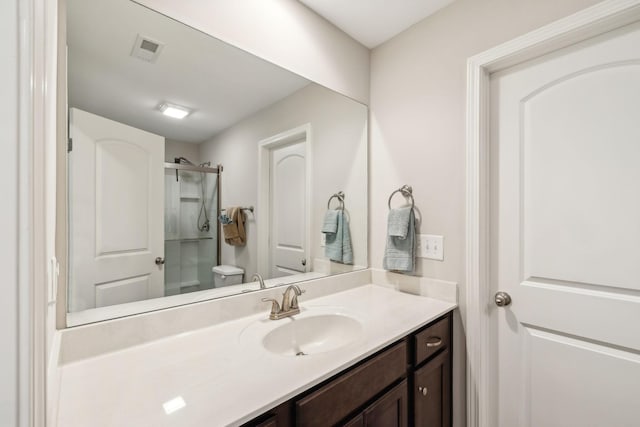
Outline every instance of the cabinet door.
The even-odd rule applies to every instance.
[[[451,384],[450,353],[447,351],[436,357],[414,373],[414,388],[413,392],[414,400],[414,418],[416,427],[451,427]]]
[[[406,427],[408,424],[408,397],[407,380],[405,379],[399,384],[384,395],[375,402],[364,411],[364,426],[369,427]]]

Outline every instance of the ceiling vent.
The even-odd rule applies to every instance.
[[[130,55],[148,62],[154,63],[157,59],[165,44],[149,38],[138,34],[132,50]]]

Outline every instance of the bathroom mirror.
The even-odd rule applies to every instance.
[[[264,280],[264,288],[367,268],[367,110],[366,106],[129,0],[67,0],[67,81],[69,140],[67,159],[67,327],[76,325],[260,289],[260,284],[251,280],[257,272]],[[329,225],[325,219],[328,210],[332,211]]]

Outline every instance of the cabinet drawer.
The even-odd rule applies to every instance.
[[[335,424],[371,399],[396,380],[406,374],[407,364],[407,341],[403,341],[388,350],[357,367],[307,396],[296,402],[296,425],[307,427],[320,426],[324,427]]]
[[[450,347],[450,316],[444,318],[415,335],[415,364],[417,365],[439,351]]]
[[[256,427],[276,427],[278,426],[277,421],[275,416],[271,416],[271,417],[267,419],[256,425]]]

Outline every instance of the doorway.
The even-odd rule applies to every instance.
[[[307,124],[276,135],[259,142],[259,169],[258,222],[267,226],[259,226],[258,245],[258,272],[265,277],[274,278],[307,272],[311,270],[310,249],[310,236],[309,225],[311,221],[310,197],[311,155],[310,149],[311,127]]]
[[[74,144],[69,152],[69,265],[68,310],[72,312],[164,296],[164,273],[156,260],[164,258],[163,230],[165,221],[161,214],[164,200],[163,178],[164,138],[72,107],[70,111],[70,136]]]
[[[640,107],[640,2],[605,2],[469,59],[468,117],[467,270],[468,404],[469,425],[496,426],[634,425],[640,415],[634,401],[634,384],[640,383],[640,336],[634,330],[640,319],[640,288],[638,278],[640,198],[637,193],[640,128],[636,117]]]

